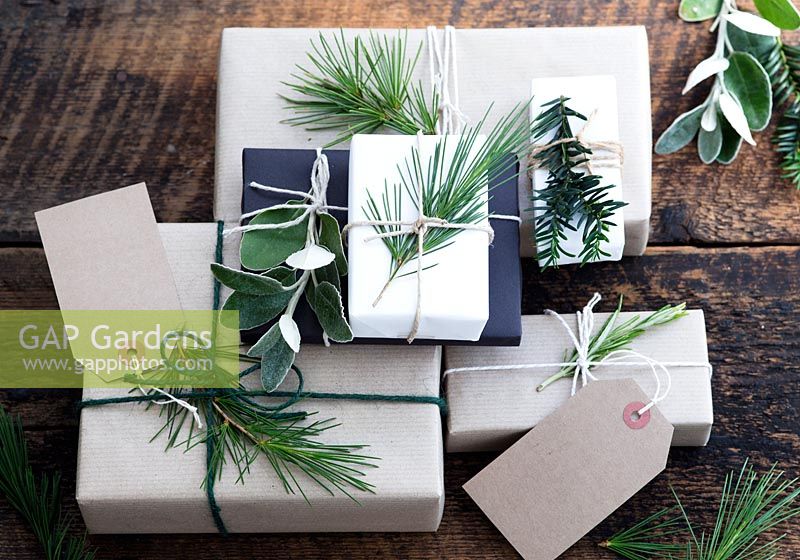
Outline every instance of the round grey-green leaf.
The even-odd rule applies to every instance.
[[[321,326],[329,338],[337,342],[350,342],[353,338],[353,333],[345,317],[340,293],[333,285],[328,282],[322,282],[316,287],[314,296],[315,300],[312,307],[316,314]]]
[[[754,0],[754,3],[760,15],[778,27],[785,30],[794,30],[800,28],[800,14],[791,0]]]
[[[763,130],[768,125],[772,111],[772,97],[769,77],[764,69],[752,54],[741,52],[733,52],[729,58],[730,66],[723,74],[723,81],[726,88],[739,102],[746,117],[749,128],[754,131]]]
[[[662,155],[676,152],[688,144],[695,136],[700,128],[701,118],[705,107],[701,105],[679,116],[675,120],[661,135],[655,145],[655,152]]]
[[[742,138],[727,121],[723,115],[718,114],[718,125],[722,132],[723,139],[721,148],[717,160],[719,163],[727,165],[733,162],[737,156],[742,142]]]
[[[242,265],[247,269],[260,271],[276,267],[285,261],[288,256],[302,249],[305,245],[308,226],[308,216],[298,224],[284,228],[247,231],[243,234],[240,249],[240,257]],[[250,225],[265,224],[278,224],[288,222],[299,217],[303,210],[299,209],[276,208],[267,210],[256,216],[251,220]]]
[[[733,25],[727,26],[727,36],[734,51],[747,52],[759,59],[769,53],[776,46],[777,42],[776,37],[754,34],[743,30]]]
[[[719,14],[723,0],[681,0],[679,7],[679,17],[685,21],[690,22],[696,22],[714,18]]]
[[[698,135],[698,152],[701,160],[707,164],[711,163],[717,159],[722,147],[723,138],[721,126],[719,124],[712,131],[708,131],[701,128]]]

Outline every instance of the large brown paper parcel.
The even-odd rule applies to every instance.
[[[623,27],[480,29],[456,29],[457,57],[461,110],[475,123],[493,103],[488,124],[529,98],[532,78],[595,75],[613,75],[617,82],[620,137],[625,151],[623,174],[623,198],[630,204],[624,208],[625,255],[641,255],[646,248],[651,210],[651,115],[648,46],[645,28],[641,26]],[[223,30],[219,57],[215,167],[215,219],[235,223],[241,215],[242,175],[242,149],[247,148],[284,148],[307,149],[325,145],[337,135],[337,131],[309,131],[280,122],[292,115],[278,93],[291,93],[281,82],[288,81],[297,64],[308,66],[307,53],[320,32],[330,38],[338,29],[285,29],[230,28]],[[521,256],[535,256],[531,224],[523,220],[521,235]],[[424,50],[416,68],[414,79],[429,88],[429,66]],[[521,176],[519,194],[523,217],[528,216],[530,180]],[[410,29],[408,33],[409,52],[425,41],[425,29]],[[345,37],[370,33],[365,29],[344,29]],[[350,145],[343,143],[336,148],[347,149]]]
[[[445,393],[449,409],[446,437],[447,452],[484,451],[505,449],[565,402],[570,396],[571,378],[560,379],[538,393],[536,387],[559,368],[467,372],[452,372],[445,377]],[[702,310],[690,310],[686,316],[672,323],[653,328],[634,340],[629,348],[661,363],[677,362],[699,364],[695,366],[668,367],[672,380],[671,390],[665,400],[658,403],[659,410],[674,427],[672,446],[704,446],[709,440],[713,419],[711,379],[708,361],[704,316]],[[553,316],[522,316],[522,343],[518,348],[493,348],[445,347],[445,369],[481,366],[563,362],[565,351],[573,349],[567,333]],[[634,378],[648,396],[655,392],[655,382],[649,367],[616,369],[612,366],[604,366],[592,372],[600,379]],[[572,329],[576,329],[576,315],[561,315]],[[598,328],[610,314],[595,313],[595,320]],[[622,312],[619,323],[638,313]]]
[[[234,483],[234,468],[229,468],[222,481],[216,484],[215,493],[227,530],[238,532],[436,531],[444,506],[441,421],[437,406],[424,404],[314,400],[303,404],[310,410],[319,410],[318,419],[334,417],[342,424],[323,435],[328,443],[369,444],[365,452],[380,458],[377,469],[366,469],[367,480],[376,486],[376,494],[356,493],[359,505],[343,495],[328,496],[307,479],[300,479],[312,505],[298,495],[287,495],[264,459],[256,461],[244,485]],[[148,443],[160,427],[158,412],[135,404],[113,404],[81,411],[76,497],[87,526],[91,533],[200,533],[217,532],[201,485],[205,472],[205,448],[199,445],[187,454],[176,448],[165,452],[163,439]],[[303,370],[307,391],[324,391],[438,396],[441,347],[353,346],[322,347],[304,344],[296,364]],[[183,309],[210,309],[212,297],[212,282],[209,265],[214,255],[217,224],[159,224],[159,228]],[[119,395],[119,390],[85,389],[84,399]],[[226,262],[236,262],[237,244],[226,242]]]

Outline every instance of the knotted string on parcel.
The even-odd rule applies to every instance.
[[[590,174],[594,175],[595,166],[611,168],[622,169],[624,162],[624,149],[621,142],[609,140],[586,141],[585,136],[593,122],[596,122],[596,115],[600,109],[594,109],[585,122],[581,130],[572,136],[542,144],[532,146],[528,153],[530,160],[535,162],[540,154],[553,147],[576,142],[589,149],[588,153],[582,154],[585,160],[584,164]],[[532,174],[537,167],[533,164],[528,171]]]
[[[602,298],[596,292],[582,311],[576,311],[577,335],[559,314],[548,309],[544,313],[557,319],[568,335],[577,355],[577,360],[551,363],[497,364],[481,366],[470,366],[446,369],[443,374],[443,379],[454,373],[467,372],[523,370],[563,368],[573,368],[571,395],[576,393],[579,378],[582,386],[586,386],[588,382],[598,380],[590,369],[605,366],[632,368],[648,367],[655,380],[656,388],[650,401],[636,412],[641,415],[666,398],[671,390],[672,380],[668,367],[703,367],[712,375],[712,365],[707,362],[662,362],[632,350],[624,349],[613,351],[597,361],[590,359],[592,347],[592,334],[594,329],[595,319],[593,308]],[[662,376],[666,382],[662,392]],[[597,340],[594,347],[603,341]]]

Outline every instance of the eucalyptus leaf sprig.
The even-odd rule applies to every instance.
[[[797,477],[788,481],[774,465],[760,477],[746,461],[739,473],[731,472],[726,475],[712,532],[697,530],[675,491],[671,489],[677,505],[659,512],[602,542],[601,546],[631,560],[662,558],[676,560],[771,560],[780,552],[780,541],[785,535],[764,541],[763,535],[785,521],[800,516],[800,488]]]
[[[266,209],[252,218],[250,225],[275,224],[286,226],[274,229],[258,229],[246,231],[242,235],[240,255],[242,265],[251,272],[238,270],[215,263],[211,265],[212,272],[219,282],[233,290],[221,309],[238,311],[239,324],[230,326],[247,329],[264,325],[280,315],[279,320],[248,350],[248,355],[260,358],[262,383],[266,390],[275,390],[285,378],[300,348],[301,336],[293,316],[301,297],[305,297],[323,329],[325,341],[348,342],[354,337],[345,316],[342,302],[340,277],[346,275],[347,269],[338,223],[334,217],[324,212],[309,211],[307,205],[297,203],[297,209],[279,207]]]
[[[716,45],[713,54],[698,64],[690,74],[683,90],[684,94],[708,78],[714,78],[709,94],[700,105],[681,115],[662,133],[655,146],[656,154],[667,154],[680,150],[696,137],[699,156],[704,163],[730,164],[738,154],[742,141],[755,145],[753,134],[766,128],[775,107],[784,106],[784,118],[773,141],[784,158],[782,165],[788,177],[800,186],[800,130],[791,115],[796,112],[797,86],[797,54],[794,48],[783,44],[780,39],[781,29],[797,29],[800,25],[800,14],[790,0],[754,0],[759,15],[739,10],[734,0],[681,0],[679,16],[686,21],[695,22],[715,19],[710,29],[717,32]]]
[[[687,315],[686,304],[666,305],[648,315],[636,315],[617,325],[623,302],[621,295],[617,308],[606,320],[597,333],[592,336],[586,358],[590,362],[599,362],[613,352],[629,349],[631,343],[637,338],[649,330],[675,321]],[[537,391],[542,391],[552,384],[560,379],[573,376],[577,367],[578,351],[574,349],[565,353],[564,363],[571,364],[561,368],[558,372],[545,380],[537,387]]]
[[[96,551],[88,547],[85,536],[72,535],[72,518],[62,513],[61,504],[60,477],[59,473],[36,476],[29,462],[27,444],[20,419],[8,415],[4,409],[0,406],[0,496],[4,497],[13,508],[17,510],[32,530],[43,549],[43,557],[49,560],[94,560]]]
[[[582,169],[588,162],[593,151],[574,136],[568,118],[575,118],[586,121],[586,117],[567,106],[568,99],[562,96],[542,105],[543,110],[533,122],[532,135],[534,144],[551,135],[549,145],[534,155],[535,164],[549,171],[545,187],[534,191],[532,198],[534,217],[534,239],[537,250],[537,258],[543,268],[557,267],[559,258],[564,255],[575,256],[564,249],[562,243],[567,237],[564,230],[575,231],[582,227],[582,240],[583,246],[579,255],[582,265],[608,255],[601,245],[608,241],[607,231],[616,224],[611,220],[618,209],[624,207],[627,203],[612,199],[607,195],[613,185],[603,185],[600,177]]]
[[[344,31],[338,33],[328,40],[321,32],[308,55],[310,67],[298,66],[292,81],[283,83],[294,92],[295,96],[282,95],[288,106],[298,114],[283,121],[294,126],[302,126],[309,130],[344,129],[329,145],[334,145],[347,140],[355,134],[375,132],[383,127],[404,134],[414,134],[421,130],[424,134],[435,134],[439,101],[435,96],[428,102],[421,86],[411,83],[422,45],[411,56],[407,47],[407,31],[398,33],[396,37],[380,36],[371,32],[367,40],[357,35],[351,42],[345,38]]]
[[[483,208],[485,201],[480,194],[497,178],[503,176],[516,164],[516,156],[522,153],[529,141],[530,131],[527,119],[528,104],[520,104],[497,122],[482,140],[481,135],[489,112],[475,126],[469,126],[456,140],[445,136],[436,142],[432,156],[424,165],[417,147],[412,148],[411,153],[398,168],[399,184],[385,185],[379,201],[370,191],[363,210],[368,220],[378,222],[408,220],[401,214],[402,192],[406,193],[417,211],[429,218],[439,219],[451,224],[480,224],[490,216]],[[417,272],[408,270],[408,265],[419,258],[417,235],[409,231],[407,235],[384,237],[380,238],[390,253],[389,275],[381,295],[395,278]],[[458,229],[431,227],[423,238],[423,254],[429,254],[447,247],[462,230]],[[402,225],[374,225],[377,234],[399,231]],[[447,147],[450,142],[456,142],[454,150]]]

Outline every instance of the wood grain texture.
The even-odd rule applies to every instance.
[[[702,99],[703,86],[684,99],[678,95],[691,66],[711,53],[713,40],[703,24],[689,25],[676,20],[677,0],[463,1],[292,0],[150,1],[0,0],[0,244],[0,309],[56,308],[57,303],[33,219],[36,210],[145,179],[160,221],[207,221],[211,219],[216,67],[220,30],[227,26],[391,27],[453,24],[462,27],[646,24],[650,40],[655,137],[677,116]],[[625,295],[627,309],[647,309],[682,300],[706,311],[714,376],[715,426],[708,448],[672,450],[667,471],[563,556],[570,559],[609,558],[595,543],[633,520],[672,502],[667,485],[674,484],[692,512],[708,525],[724,475],[749,458],[764,468],[775,460],[792,475],[800,475],[800,388],[798,384],[800,293],[800,196],[778,178],[778,157],[770,150],[767,131],[729,167],[701,165],[693,149],[654,158],[652,241],[663,246],[651,248],[644,258],[540,274],[531,262],[525,264],[524,312],[537,314],[547,307],[566,313],[581,307],[594,290],[607,296],[601,309],[610,310],[617,295]],[[314,558],[515,558],[515,553],[460,488],[494,457],[487,454],[447,455],[445,465],[447,501],[441,530],[434,534],[171,536],[92,536],[102,558]],[[63,470],[67,509],[77,515],[74,493],[78,416],[76,391],[0,390],[0,406],[21,415],[28,429],[33,462],[37,468]],[[16,514],[0,498],[0,559],[41,559],[37,544]],[[788,524],[781,558],[800,558],[800,519]]]
[[[537,314],[547,307],[566,313],[581,307],[595,290],[605,295],[601,310],[610,310],[619,294],[626,298],[626,309],[651,309],[669,302],[685,301],[706,311],[710,353],[714,367],[715,426],[708,448],[672,450],[666,471],[564,556],[571,559],[613,558],[597,548],[598,542],[637,518],[671,503],[668,485],[673,484],[701,525],[710,523],[724,475],[748,458],[764,469],[775,460],[792,475],[800,475],[797,459],[800,454],[800,386],[797,382],[799,336],[796,326],[800,320],[800,247],[717,248],[652,247],[643,258],[539,274],[531,263],[525,264],[524,312]],[[292,558],[316,557],[361,559],[374,558],[514,558],[515,553],[461,489],[462,484],[491,461],[493,454],[446,455],[445,467],[446,503],[443,524],[436,534],[268,535],[233,536],[225,539],[215,536],[92,536],[92,542],[101,548],[101,558],[132,559],[170,557],[203,560],[270,556]],[[33,457],[37,467],[57,467],[65,471],[68,508],[77,512],[73,497],[77,417],[74,391],[0,391],[0,405],[22,416],[31,433]],[[0,270],[24,269],[29,275],[25,284],[0,284],[1,307],[15,308],[19,301],[36,302],[30,307],[51,307],[56,303],[41,249],[0,249]],[[15,514],[0,499],[0,524],[7,529],[0,543],[0,557],[15,559],[38,558],[36,546]],[[784,542],[782,558],[800,558],[800,518],[786,525],[791,534]]]
[[[646,25],[649,32],[652,75],[654,134],[658,134],[677,116],[702,98],[704,86],[682,99],[679,92],[691,67],[711,52],[713,40],[705,24],[688,25],[676,19],[677,0],[570,0],[485,2],[481,0],[411,0],[389,3],[375,0],[205,1],[196,2],[3,0],[0,9],[0,171],[0,242],[34,242],[38,239],[32,211],[139,181],[147,181],[158,218],[162,221],[209,221],[213,182],[215,83],[220,30],[227,26],[392,27],[450,23],[462,27]],[[769,243],[794,244],[800,242],[800,196],[778,178],[778,157],[770,150],[769,131],[759,134],[759,147],[746,149],[731,167],[701,166],[692,147],[672,156],[654,157],[652,243],[718,244]]]

